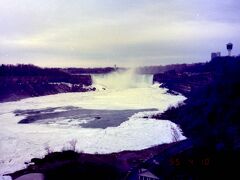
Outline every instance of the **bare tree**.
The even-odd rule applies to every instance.
[[[69,141],[70,147],[71,150],[76,151],[76,147],[77,141],[76,139],[73,139]]]

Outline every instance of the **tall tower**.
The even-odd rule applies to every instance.
[[[233,44],[232,43],[228,43],[226,46],[228,51],[228,56],[231,56],[231,52],[233,48]]]

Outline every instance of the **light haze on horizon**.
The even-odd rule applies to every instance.
[[[240,54],[240,5],[239,0],[193,0],[189,1],[183,0],[171,0],[167,1],[147,0],[80,0],[76,1],[72,0],[43,0],[39,1],[27,0],[0,0],[0,64],[17,64],[15,63],[33,64],[46,67],[48,66],[61,67],[83,67],[112,66],[115,64],[122,66],[163,65],[177,63],[185,63],[204,62],[210,60],[210,53],[216,51],[221,51],[222,55],[227,55],[225,44],[231,41],[234,45],[232,54],[236,55]]]

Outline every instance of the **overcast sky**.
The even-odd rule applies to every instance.
[[[240,54],[240,4],[239,0],[37,0],[0,0],[0,63],[16,64],[17,63],[29,63],[42,66],[55,66],[59,67],[72,66],[84,67],[101,66],[112,66],[116,64],[120,66],[155,65],[161,65],[175,63],[188,63],[206,61],[210,59],[210,53],[213,51],[221,51],[223,55],[227,54],[225,47],[225,43],[232,42],[234,46],[233,54]]]

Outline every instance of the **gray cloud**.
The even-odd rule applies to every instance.
[[[56,65],[59,66],[96,66],[118,64],[126,65],[129,62],[144,64],[148,65],[202,61],[208,60],[210,52],[219,50],[225,53],[225,44],[229,41],[234,42],[234,54],[240,54],[240,48],[239,35],[240,29],[240,3],[236,0],[227,0],[223,1],[215,0],[210,1],[204,0],[194,0],[190,1],[182,0],[158,1],[154,0],[124,0],[120,1],[108,0],[99,1],[99,0],[78,1],[70,0],[44,0],[40,1],[24,0],[20,1],[14,0],[1,0],[0,5],[0,63],[32,63],[44,66]]]

